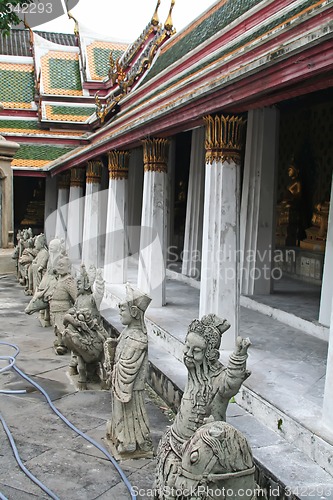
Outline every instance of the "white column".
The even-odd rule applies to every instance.
[[[175,180],[176,158],[176,141],[174,137],[170,139],[168,154],[168,172],[167,201],[168,199],[167,208],[167,246],[171,253],[174,253],[174,229],[175,207]],[[168,259],[168,253],[167,256]]]
[[[86,265],[87,269],[91,265],[98,266],[98,254],[99,250],[98,246],[99,236],[99,200],[102,164],[100,161],[88,161],[86,176],[86,191],[85,198],[84,221],[83,234],[82,257],[82,262]]]
[[[45,180],[45,199],[44,222],[44,232],[46,236],[47,242],[48,242],[55,237],[56,222],[57,216],[57,200],[58,196],[57,189],[57,177],[47,177]]]
[[[138,255],[140,247],[140,234],[141,220],[142,206],[143,184],[143,152],[142,147],[132,150],[129,159],[128,182],[128,228],[129,250],[129,255]]]
[[[182,274],[196,279],[200,279],[201,262],[202,240],[203,211],[204,195],[205,154],[205,129],[202,127],[193,130],[192,134],[189,179],[187,201],[185,231],[182,268]]]
[[[106,282],[118,284],[127,282],[128,245],[127,224],[127,219],[128,177],[128,167],[129,153],[124,151],[110,151],[108,155],[109,181],[109,187],[106,228],[106,240],[104,270],[104,278]]]
[[[55,236],[59,238],[66,240],[67,232],[68,213],[69,191],[69,185],[70,177],[68,171],[58,177],[58,187],[57,210],[56,223],[55,232]]]
[[[333,310],[332,306],[333,294],[332,278],[333,274],[333,177],[332,179],[331,190],[330,207],[326,245],[325,252],[325,256],[323,272],[319,318],[319,322],[326,326],[332,326],[331,315]]]
[[[108,168],[102,168],[101,177],[100,189],[99,194],[99,223],[98,252],[98,258],[97,265],[100,269],[104,267],[105,256],[106,236],[107,210],[106,208],[108,205],[109,179]]]
[[[330,323],[330,330],[327,361],[326,374],[324,395],[323,412],[323,423],[333,434],[333,389],[332,391],[333,383],[333,302],[331,308],[332,311]]]
[[[68,215],[67,234],[66,245],[70,259],[73,261],[81,260],[83,229],[84,205],[84,196],[83,196],[85,176],[85,168],[72,168],[70,172],[70,187],[69,198]]]
[[[0,187],[1,191],[0,202],[1,203],[0,210],[0,247],[5,248],[9,248],[13,247],[14,236],[13,232],[14,228],[13,189],[13,174],[11,166],[11,162],[16,152],[19,148],[19,144],[14,142],[5,140],[1,135],[0,138],[0,181],[1,185]],[[2,105],[0,105],[0,109],[4,109]]]
[[[167,157],[168,141],[164,139],[143,140],[144,150],[144,181],[142,211],[140,247],[138,275],[138,288],[149,295],[152,298],[151,307],[160,307],[165,305],[165,278],[167,231]]]
[[[246,295],[261,294],[270,294],[272,286],[272,275],[274,278],[274,263],[273,256],[275,236],[275,186],[277,167],[279,111],[274,108],[266,108],[249,111],[248,116],[246,144],[241,208],[240,231],[241,266],[241,293]]]
[[[244,124],[243,120],[237,117],[222,116],[205,116],[206,128],[206,169],[205,186],[202,257],[200,299],[200,317],[206,314],[214,313],[220,317],[227,319],[232,327],[223,335],[222,344],[223,349],[233,349],[239,330],[239,230],[240,162],[241,134]]]

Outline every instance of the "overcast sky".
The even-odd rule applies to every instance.
[[[80,0],[76,7],[73,8],[73,14],[79,21],[92,30],[109,36],[116,39],[130,42],[139,36],[150,20],[155,9],[158,0]],[[176,0],[172,16],[174,26],[178,32],[192,21],[209,7],[216,2],[213,0]],[[73,33],[73,21],[68,20],[67,15],[45,24],[34,28],[38,30]],[[161,0],[159,11],[160,22],[164,23],[167,17],[170,6],[171,0]]]

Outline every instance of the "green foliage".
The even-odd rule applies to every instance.
[[[9,35],[11,27],[17,25],[23,20],[19,18],[18,13],[20,12],[20,8],[25,5],[33,2],[33,0],[0,0],[0,31],[3,36]]]

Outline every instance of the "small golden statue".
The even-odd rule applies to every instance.
[[[315,251],[324,252],[326,244],[328,226],[328,222],[330,202],[326,200],[325,202],[316,204],[313,213],[311,222],[312,226],[305,230],[306,234],[306,239],[300,242],[300,247],[303,249]]]
[[[277,219],[276,242],[277,246],[296,246],[298,238],[300,221],[300,205],[302,193],[302,187],[299,175],[299,171],[296,167],[292,158],[288,170],[288,174],[290,181],[287,187],[285,199],[280,202],[277,206]]]

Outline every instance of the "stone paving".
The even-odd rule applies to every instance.
[[[0,374],[0,389],[27,389],[28,393],[21,395],[0,395],[0,411],[14,437],[20,455],[26,467],[62,500],[126,499],[131,497],[114,467],[102,453],[66,426],[52,411],[41,394],[27,382],[11,370]],[[0,340],[18,345],[21,351],[17,359],[17,366],[46,390],[57,408],[75,425],[105,447],[105,426],[111,410],[110,395],[108,391],[91,391],[77,392],[66,371],[70,356],[56,356],[52,348],[53,338],[53,328],[41,328],[36,315],[30,317],[24,313],[24,308],[29,299],[12,276],[0,276]],[[4,431],[0,423],[0,492],[10,500],[26,500],[36,498],[50,498],[24,474],[18,466]],[[139,459],[122,462],[121,466],[134,487],[147,489],[152,486],[155,461]],[[163,408],[163,403],[151,391],[147,397],[147,406],[155,449],[160,438],[170,421],[169,415]],[[12,349],[0,345],[0,355],[12,354]],[[143,495],[137,498],[147,498]],[[0,367],[5,366],[2,361]]]

